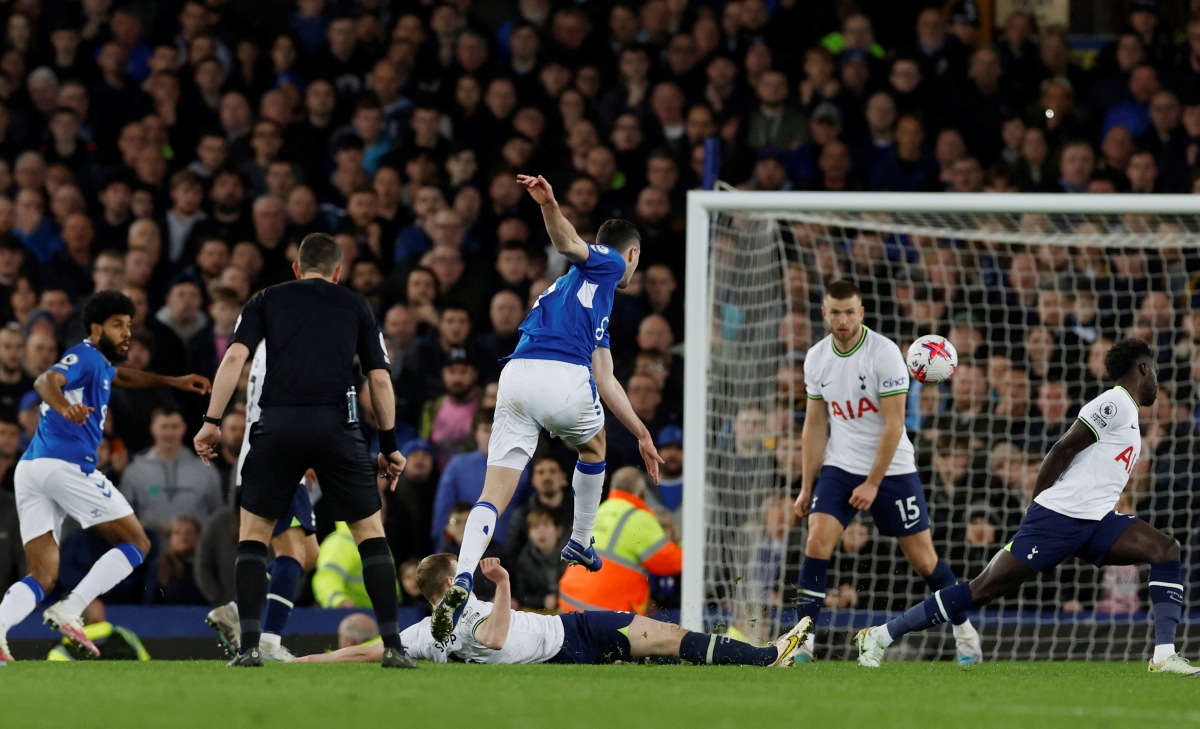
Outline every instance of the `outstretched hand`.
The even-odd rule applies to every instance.
[[[483,575],[494,582],[498,584],[508,579],[510,574],[501,565],[499,558],[485,558],[480,561],[479,566]]]
[[[174,378],[172,384],[177,389],[197,394],[208,394],[211,390],[211,383],[208,378],[200,375],[191,374]]]
[[[545,205],[555,202],[553,191],[549,183],[540,175],[535,177],[524,175],[517,175],[517,182],[524,186],[534,200],[540,205]]]

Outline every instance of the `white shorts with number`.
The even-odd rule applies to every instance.
[[[53,532],[55,541],[59,541],[63,519],[70,515],[84,528],[116,520],[135,513],[126,499],[100,470],[85,475],[77,464],[53,458],[39,458],[18,461],[14,476],[15,491],[22,541],[26,543],[48,532]]]
[[[537,449],[540,431],[544,428],[552,437],[559,437],[574,445],[585,443],[597,435],[604,427],[604,415],[590,369],[580,365],[548,360],[515,359],[505,365],[500,378],[493,428],[489,446],[488,464],[523,470]]]

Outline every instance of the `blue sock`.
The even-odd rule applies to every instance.
[[[1153,608],[1155,627],[1155,646],[1170,645],[1174,647],[1177,627],[1181,617],[1183,591],[1181,562],[1177,560],[1151,565],[1149,577],[1149,595]]]
[[[899,617],[887,623],[886,627],[892,638],[896,639],[907,633],[926,629],[949,622],[951,616],[970,609],[973,605],[968,582],[962,582],[938,591],[919,604],[909,609]]]
[[[826,596],[828,560],[805,556],[801,565],[799,579],[797,605],[798,618],[810,617],[815,624]]]
[[[778,650],[773,646],[761,648],[723,636],[692,632],[688,632],[681,641],[679,657],[695,664],[728,665],[747,665],[770,666],[778,657]]]
[[[270,579],[268,584],[266,605],[262,621],[262,632],[277,635],[281,635],[292,609],[300,580],[303,574],[303,568],[297,560],[288,556],[277,556],[268,568]]]
[[[957,583],[957,579],[953,572],[944,560],[939,559],[937,566],[934,571],[929,576],[925,577],[925,581],[932,593],[942,589],[949,587]],[[967,621],[966,613],[961,611],[951,615],[951,622],[955,625],[961,625]]]

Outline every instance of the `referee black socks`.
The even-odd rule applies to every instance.
[[[370,599],[377,619],[382,641],[385,647],[401,650],[398,620],[397,572],[385,537],[377,537],[362,541],[358,546],[363,568],[363,583]]]
[[[266,569],[268,550],[267,544],[247,539],[238,543],[235,570],[235,575],[241,634],[240,653],[244,654],[258,647],[262,630],[261,619],[266,597],[268,583]]]

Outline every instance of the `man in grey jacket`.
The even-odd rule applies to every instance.
[[[147,529],[163,529],[177,516],[184,515],[193,517],[202,523],[224,505],[219,471],[208,469],[194,453],[182,447],[186,426],[182,413],[174,407],[156,408],[151,417],[151,433],[154,443],[152,447],[132,460],[121,479],[120,488]]]

